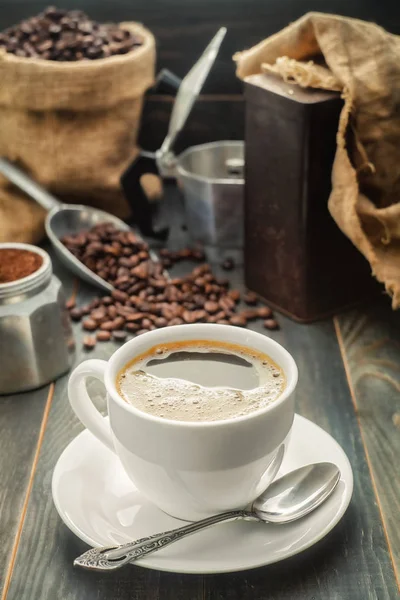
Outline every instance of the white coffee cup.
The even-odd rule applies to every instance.
[[[83,362],[71,374],[68,387],[69,400],[74,411],[83,424],[103,443],[118,456],[127,474],[141,492],[152,502],[168,514],[186,520],[196,520],[216,513],[247,506],[268,486],[273,461],[284,454],[282,450],[287,444],[294,417],[294,391],[297,382],[298,372],[294,359],[281,345],[266,336],[236,327],[213,324],[192,324],[175,326],[152,331],[130,340],[114,353],[108,361],[94,359]],[[175,421],[145,413],[123,400],[116,390],[116,375],[129,361],[156,345],[183,340],[211,340],[243,345],[267,354],[283,369],[286,377],[286,387],[282,394],[267,407],[244,416],[219,421],[201,422]],[[102,417],[89,398],[86,388],[86,377],[95,377],[104,382],[107,393],[109,422]]]

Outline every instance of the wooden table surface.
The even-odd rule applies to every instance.
[[[235,574],[198,576],[164,573],[133,566],[112,574],[89,573],[72,567],[72,560],[88,547],[73,535],[61,521],[53,504],[51,493],[52,471],[62,451],[83,428],[69,406],[66,390],[68,375],[34,392],[0,398],[0,600],[251,600],[392,600],[399,597],[398,582],[400,567],[400,484],[399,470],[400,438],[400,315],[392,312],[386,298],[380,303],[348,312],[329,320],[309,325],[300,325],[280,316],[281,330],[270,334],[292,353],[299,366],[300,378],[296,394],[297,412],[321,426],[339,442],[349,457],[355,476],[354,495],[345,516],[327,537],[302,554],[272,566]],[[54,269],[63,282],[68,295],[76,294],[78,304],[86,302],[96,295],[96,291],[77,281],[54,259]],[[76,365],[88,357],[108,358],[118,346],[113,342],[99,344],[90,354],[82,349],[80,325],[75,325],[77,346]],[[231,275],[233,286],[242,287],[242,273],[237,269]],[[176,222],[173,237],[174,244],[180,244],[181,226]]]

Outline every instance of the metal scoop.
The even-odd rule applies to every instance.
[[[62,203],[14,165],[4,158],[0,158],[0,172],[9,180],[34,200],[48,212],[45,222],[46,233],[54,248],[56,255],[64,265],[76,275],[89,283],[109,292],[115,288],[89,269],[74,256],[60,241],[63,236],[74,234],[92,227],[100,223],[109,222],[114,224],[118,229],[127,231],[131,229],[128,225],[118,218],[104,211],[83,205],[71,205]]]

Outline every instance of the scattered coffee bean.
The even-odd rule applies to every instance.
[[[212,301],[208,301],[204,303],[204,308],[208,313],[212,314],[215,313],[219,310],[219,306],[218,302]]]
[[[230,290],[229,292],[228,290],[228,295],[235,303],[239,301],[240,299],[240,292],[237,290]]]
[[[87,59],[93,60],[119,54],[126,54],[142,44],[143,40],[137,35],[117,24],[100,24],[92,20],[83,12],[79,10],[66,10],[49,7],[41,13],[3,31],[0,35],[0,46],[8,52],[24,58],[38,58],[56,61],[77,61]],[[93,238],[93,245],[97,242]]]
[[[276,320],[272,319],[266,319],[263,324],[266,329],[273,330],[279,329],[279,326]]]
[[[104,331],[111,331],[115,329],[114,321],[106,321],[100,324],[100,329]]]
[[[90,314],[90,318],[96,321],[101,321],[106,315],[106,311],[104,307],[103,307],[93,310]]]
[[[171,326],[183,324],[184,322],[181,318],[177,317],[172,319],[171,319],[168,324],[168,326]]]
[[[263,306],[256,309],[258,317],[260,318],[264,318],[264,319],[268,318],[272,316],[272,311],[269,307],[265,306]]]
[[[259,318],[267,319],[272,316],[271,310],[264,306],[239,310],[240,291],[229,289],[229,280],[216,278],[209,264],[200,264],[185,276],[169,279],[163,269],[163,265],[150,259],[148,246],[132,232],[120,231],[111,223],[102,223],[86,231],[64,237],[62,242],[87,266],[115,287],[110,295],[95,299],[82,308],[70,308],[72,319],[80,320],[83,315],[88,315],[81,326],[90,331],[98,330],[99,340],[124,339],[130,334],[138,334],[158,328],[186,323],[200,323],[204,322],[235,325],[245,327],[249,321]],[[199,250],[185,249],[173,252],[165,249],[160,251],[160,256],[173,262],[199,256]],[[249,291],[244,298],[251,304],[259,299]]]
[[[82,313],[81,309],[77,308],[74,308],[70,310],[69,314],[72,320],[75,321],[80,321],[82,317]]]
[[[223,262],[221,266],[222,268],[223,269],[227,271],[231,270],[235,267],[235,263],[233,259],[231,258],[226,258]]]
[[[166,319],[162,317],[158,317],[154,322],[155,326],[159,328],[167,326],[167,324],[168,324]]]
[[[229,321],[231,325],[239,326],[241,327],[245,327],[247,323],[247,322],[246,318],[242,315],[233,315],[230,319]]]
[[[86,335],[85,337],[84,335],[83,342],[84,348],[88,350],[92,350],[96,345],[96,339],[92,336]]]
[[[119,341],[124,341],[127,337],[127,332],[123,330],[116,330],[112,332],[112,336],[114,340]]]
[[[123,317],[119,316],[115,318],[113,322],[114,328],[118,330],[122,328],[123,327],[125,323],[125,319]]]
[[[129,299],[129,295],[125,292],[117,289],[112,291],[112,298],[117,301],[124,302]]]
[[[253,292],[249,291],[244,295],[243,299],[246,304],[252,306],[257,304],[258,302],[258,295]]]
[[[111,333],[108,331],[98,331],[96,335],[96,339],[99,341],[109,341],[111,338]]]
[[[84,329],[89,331],[93,331],[97,329],[97,324],[95,320],[88,318],[83,321],[83,327]]]

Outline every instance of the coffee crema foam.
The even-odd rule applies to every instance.
[[[199,422],[224,420],[244,416],[264,408],[276,400],[285,389],[286,381],[282,370],[269,356],[247,347],[227,343],[201,340],[169,343],[155,346],[126,365],[119,373],[117,379],[117,391],[123,399],[141,411],[163,418],[181,421]],[[232,378],[241,382],[240,388],[229,387],[229,382]],[[212,386],[213,379],[220,381],[216,387]],[[254,387],[245,390],[249,383]],[[174,373],[173,377],[168,376],[169,371]],[[227,382],[221,386],[221,379]],[[157,375],[162,371],[162,376]]]

